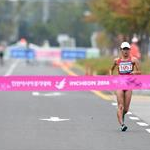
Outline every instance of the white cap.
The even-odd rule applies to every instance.
[[[133,43],[137,43],[138,42],[138,38],[137,37],[133,37],[132,40]]]
[[[131,46],[130,45],[128,42],[123,42],[120,47],[123,49],[124,48],[129,48],[129,50]]]

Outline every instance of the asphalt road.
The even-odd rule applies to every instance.
[[[90,91],[84,92],[80,91],[74,92],[65,91],[67,92],[39,92],[34,91],[30,92],[0,92],[0,150],[150,150],[150,133],[146,129],[150,129],[150,125],[142,126],[136,123],[139,122],[144,122],[140,117],[138,121],[130,118],[137,118],[133,113],[128,114],[126,118],[126,123],[129,129],[125,132],[121,132],[116,116],[116,105],[115,101],[110,101],[102,99]],[[26,65],[23,61],[17,61],[11,60],[2,67],[0,67],[0,75],[68,75],[61,68],[52,66],[51,64]]]

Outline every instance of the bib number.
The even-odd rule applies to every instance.
[[[128,73],[132,71],[133,70],[133,66],[131,62],[126,63],[128,62],[123,63],[125,62],[121,63],[120,62],[119,68],[119,72],[124,73]]]

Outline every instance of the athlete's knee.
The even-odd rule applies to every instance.
[[[123,111],[124,110],[124,106],[121,104],[119,104],[118,107],[119,110]]]

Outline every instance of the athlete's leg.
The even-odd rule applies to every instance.
[[[126,114],[128,112],[131,100],[132,95],[132,91],[131,90],[127,90],[126,92],[125,90],[125,95],[124,108],[124,114]]]
[[[117,90],[116,92],[117,98],[118,108],[117,113],[118,121],[120,124],[121,126],[123,124],[122,115],[123,117],[124,105],[124,91],[122,90]]]

